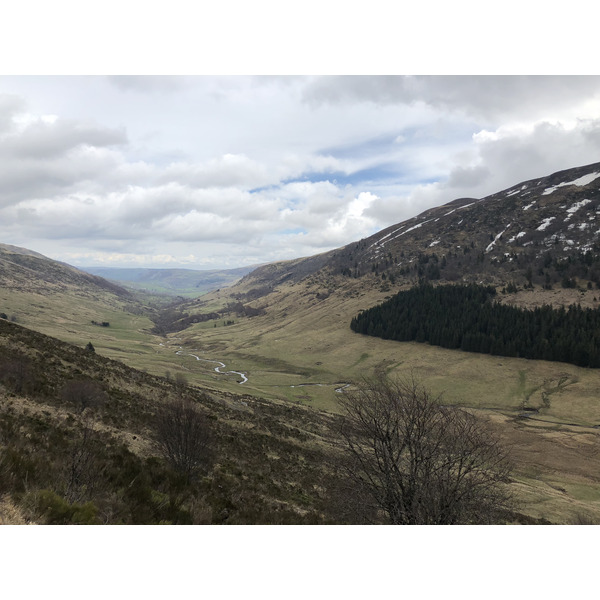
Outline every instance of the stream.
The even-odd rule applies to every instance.
[[[213,360],[201,358],[196,355],[186,352],[181,348],[181,347],[175,354],[182,356],[192,356],[198,361],[206,362],[219,365],[214,369],[218,374],[231,375],[238,375],[243,379],[239,383],[240,385],[248,381],[248,378],[245,373],[234,371],[221,371],[227,366],[220,361]]]
[[[240,376],[242,380],[238,382],[241,385],[248,381],[248,376],[243,372],[229,370],[223,371],[226,367],[225,363],[217,360],[207,359],[199,357],[199,356],[186,351],[179,345],[179,349],[175,353],[179,356],[190,356],[194,358],[198,361],[215,364],[217,365],[214,369],[215,372],[225,375],[236,375]],[[332,384],[312,383],[307,383],[288,386],[291,388],[310,386],[315,386],[324,387],[332,385]],[[351,385],[350,383],[343,383],[341,384],[333,384],[334,385],[340,385],[340,387],[335,388],[335,393],[343,393],[345,389]],[[167,349],[167,344],[161,343],[159,345]]]

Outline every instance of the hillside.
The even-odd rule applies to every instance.
[[[130,294],[122,287],[111,283],[100,277],[86,273],[71,266],[51,259],[27,249],[0,243],[0,287],[22,292],[50,295],[68,291],[73,291],[81,297],[93,297],[99,294],[108,292],[122,299],[130,299]]]
[[[249,373],[248,389],[256,385],[262,394],[292,398],[335,410],[335,387],[382,368],[397,372],[404,364],[431,374],[436,384],[458,398],[467,393],[466,403],[480,396],[482,390],[495,389],[495,379],[516,382],[514,368],[541,383],[552,377],[543,361],[526,361],[517,367],[489,356],[494,368],[486,370],[486,376],[464,391],[463,378],[472,379],[469,366],[473,358],[450,352],[440,361],[438,350],[428,346],[369,340],[350,332],[350,321],[359,313],[420,282],[443,283],[472,282],[495,285],[500,302],[529,308],[542,305],[598,307],[600,294],[600,226],[593,226],[600,213],[600,163],[521,183],[485,198],[456,200],[345,247],[308,258],[270,264],[256,269],[234,286],[184,304],[170,314],[166,329],[183,340],[188,346],[233,362],[232,368]],[[594,380],[595,375],[573,372],[573,380]],[[449,364],[463,364],[450,379]],[[505,402],[511,398],[510,385],[502,393]],[[297,384],[313,384],[298,392]]]
[[[521,284],[528,282],[541,286],[550,286],[561,282],[565,276],[590,280],[600,286],[600,269],[597,258],[600,251],[600,162],[516,184],[510,188],[480,199],[462,198],[428,210],[413,218],[391,226],[367,238],[318,256],[270,265],[257,269],[245,278],[248,284],[251,280],[257,286],[277,285],[286,281],[296,281],[322,270],[352,278],[359,278],[371,275],[391,283],[416,283],[419,279],[449,281],[481,281],[485,283],[506,284],[514,280]],[[571,267],[585,253],[590,253],[582,266]]]
[[[331,416],[294,406],[277,404],[242,395],[210,392],[186,386],[184,382],[151,375],[0,319],[0,523],[17,515],[16,522],[135,524],[177,523],[181,524],[308,523],[345,522],[335,510],[335,475],[327,465],[335,455],[335,428]],[[188,482],[164,460],[157,446],[157,414],[163,405],[184,396],[193,402],[210,424],[213,452],[203,477]]]
[[[188,385],[182,378],[157,377],[0,319],[0,524],[344,524],[377,522],[377,515],[367,509],[339,468],[339,434],[336,416],[287,402],[268,401],[248,394],[212,391]],[[505,515],[508,523],[563,523],[598,522],[600,518],[596,476],[600,463],[595,430],[570,425],[551,429],[513,417],[476,411],[495,428],[510,451],[515,470],[509,483],[519,500],[514,513]],[[209,425],[212,447],[201,477],[188,480],[163,456],[158,445],[161,407],[182,397],[192,402]]]
[[[122,359],[124,354],[130,355],[133,349],[137,354],[143,346],[154,343],[154,338],[150,332],[153,326],[151,318],[154,312],[121,286],[63,263],[58,262],[26,249],[0,244],[0,310],[9,320],[65,341],[82,346],[91,341],[98,350],[110,358]]]

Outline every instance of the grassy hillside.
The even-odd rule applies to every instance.
[[[382,370],[391,375],[411,370],[427,379],[437,392],[444,391],[449,400],[472,406],[489,406],[518,411],[524,401],[532,401],[517,390],[522,371],[530,386],[539,388],[566,375],[571,384],[561,389],[560,397],[568,404],[593,406],[594,388],[600,381],[600,372],[559,363],[479,355],[413,343],[402,343],[363,336],[350,331],[350,319],[360,311],[380,302],[390,295],[390,289],[377,284],[374,277],[371,286],[321,274],[295,284],[285,284],[270,293],[248,304],[265,312],[249,318],[232,313],[220,319],[198,323],[169,337],[199,357],[224,361],[229,369],[246,373],[248,380],[242,387],[271,397],[290,400],[330,410],[336,410],[336,387]],[[234,303],[234,294],[246,294],[252,283],[247,282],[246,292],[241,286],[207,296],[185,309],[191,312],[210,312]],[[571,416],[591,426],[600,424],[600,415],[591,408],[588,412]],[[215,378],[207,364],[205,369],[196,359],[189,357],[188,366],[201,377]],[[557,402],[544,412],[545,417],[562,419],[564,413]],[[513,295],[513,300],[523,304],[524,291]],[[528,295],[537,294],[539,299],[549,291],[533,290]],[[313,384],[305,387],[293,387],[301,384]]]
[[[271,517],[286,522],[340,522],[335,514],[335,492],[322,483],[331,475],[326,466],[333,436],[329,414],[338,412],[339,389],[379,370],[394,375],[412,372],[449,403],[461,403],[493,421],[512,450],[516,465],[514,486],[523,502],[518,511],[526,517],[564,523],[584,519],[600,520],[600,498],[598,494],[598,371],[565,364],[477,355],[412,343],[398,343],[354,334],[349,327],[350,317],[394,292],[373,275],[369,283],[321,272],[295,282],[285,282],[271,290],[249,278],[230,290],[216,291],[181,308],[190,315],[227,310],[215,318],[167,335],[155,335],[150,317],[132,312],[136,305],[115,296],[77,289],[47,294],[1,289],[8,316],[14,311],[20,323],[76,344],[75,349],[0,319],[5,359],[14,358],[16,346],[23,358],[34,359],[35,371],[43,375],[41,388],[17,393],[0,386],[8,430],[23,432],[12,439],[21,465],[49,452],[42,465],[26,467],[28,481],[37,473],[39,490],[54,489],[64,476],[65,430],[77,438],[77,412],[63,403],[59,393],[66,381],[83,376],[99,381],[112,399],[96,420],[98,447],[113,448],[103,459],[112,473],[125,454],[135,472],[147,469],[154,474],[140,493],[145,498],[167,498],[175,492],[156,482],[170,478],[152,460],[152,413],[165,398],[178,396],[177,382],[184,378],[193,386],[191,395],[223,425],[223,438],[236,449],[223,450],[233,463],[223,459],[233,500],[203,500],[198,513],[191,499],[208,492],[191,491],[179,516],[146,506],[143,519],[194,522],[270,522]],[[523,305],[546,298],[562,302],[577,298],[593,306],[593,291],[533,289],[504,295],[504,300]],[[28,498],[17,485],[5,510],[40,523],[50,517],[40,512],[39,499]],[[308,484],[310,503],[268,517],[274,505],[284,506]],[[91,501],[102,513],[120,493],[118,485]],[[259,492],[252,492],[252,503],[260,506],[246,513],[248,477],[260,479]],[[135,510],[120,503],[115,518],[129,523]],[[221,504],[231,502],[238,510],[225,519]],[[89,340],[97,348],[93,357],[82,350]],[[278,449],[278,444],[295,439],[299,445]],[[251,437],[239,449],[236,442],[242,433]],[[282,473],[299,468],[297,481]],[[272,487],[278,490],[273,499],[261,486]],[[55,432],[40,438],[39,430]],[[109,328],[91,323],[110,322]],[[9,332],[31,337],[27,341]],[[309,439],[317,445],[303,447]]]
[[[335,415],[285,401],[260,399],[256,394],[240,394],[244,387],[233,384],[238,393],[187,386],[182,378],[159,377],[129,368],[123,364],[0,320],[0,484],[3,496],[0,519],[10,522],[65,523],[336,523],[363,522],[343,493],[345,482],[335,468],[338,445]],[[474,411],[491,422],[511,451],[515,469],[511,485],[520,499],[511,522],[544,522],[562,523],[600,521],[600,499],[597,476],[600,460],[596,428],[525,417],[491,406],[482,406]],[[184,395],[192,400],[212,424],[216,456],[207,473],[193,482],[183,481],[157,450],[156,413],[163,404]],[[101,400],[83,412],[75,397],[64,392],[72,382],[89,381],[101,388]],[[82,454],[87,457],[88,470],[83,472],[74,491],[68,486],[74,459]],[[523,398],[536,392],[526,374],[520,374],[510,394]],[[576,382],[560,379],[550,391],[553,399]]]
[[[256,316],[243,316],[234,311],[220,319],[198,323],[168,336],[173,347],[163,346],[160,352],[172,352],[174,348],[183,347],[182,364],[196,382],[233,391],[240,390],[257,397],[337,412],[340,389],[378,371],[395,377],[412,373],[450,404],[460,404],[493,421],[511,448],[518,464],[518,489],[527,514],[555,522],[570,522],[579,514],[600,515],[596,458],[599,446],[600,408],[596,394],[600,384],[600,371],[559,363],[482,355],[440,348],[414,342],[402,343],[354,334],[349,327],[350,316],[383,300],[392,291],[373,276],[370,285],[322,273],[295,283],[284,283],[247,305],[258,309]],[[545,290],[537,288],[501,295],[502,301],[524,306],[530,303],[581,301],[582,305],[595,305],[593,292],[574,290]],[[186,311],[211,312],[256,295],[253,281],[247,278],[242,286],[208,295],[185,307]],[[196,360],[222,360],[228,370],[242,372],[248,379],[242,384],[240,376],[215,374],[213,363]]]
[[[228,393],[210,394],[185,384],[130,369],[123,364],[0,320],[0,496],[4,497],[0,510],[0,518],[11,522],[68,523],[304,523],[343,522],[334,512],[332,497],[334,474],[327,465],[335,445],[331,417],[317,412]],[[208,418],[213,438],[214,457],[201,477],[188,481],[164,460],[156,445],[157,433],[156,415],[161,406],[184,395]],[[83,410],[76,395],[66,392],[74,382],[87,382],[100,390],[99,400]],[[72,480],[73,470],[79,471],[76,486]]]

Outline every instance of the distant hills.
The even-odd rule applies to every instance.
[[[187,297],[194,297],[210,291],[231,285],[253,270],[257,266],[249,266],[232,269],[214,270],[128,268],[102,267],[81,267],[84,271],[136,290],[141,290],[153,293]]]

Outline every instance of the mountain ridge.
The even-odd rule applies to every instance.
[[[50,293],[64,291],[69,286],[83,290],[88,289],[89,294],[99,290],[108,291],[122,298],[131,298],[131,294],[125,289],[100,277],[90,274],[65,263],[51,259],[39,253],[24,248],[0,243],[0,286],[20,291],[36,293]],[[39,282],[44,281],[44,287],[40,287]]]
[[[260,267],[242,279],[241,283],[275,287],[285,281],[298,281],[323,269],[357,279],[374,273],[379,278],[413,284],[421,279],[447,281],[482,281],[486,283],[504,285],[516,279],[519,284],[553,285],[560,282],[565,270],[559,263],[576,258],[579,253],[593,252],[595,258],[600,250],[600,163],[592,163],[524,181],[479,199],[463,197],[429,209],[407,220],[391,225],[368,237],[331,251],[308,257],[274,263]],[[600,269],[596,264],[589,278],[600,285]],[[571,269],[574,275],[583,278],[582,272]],[[528,277],[529,267],[534,272]]]

